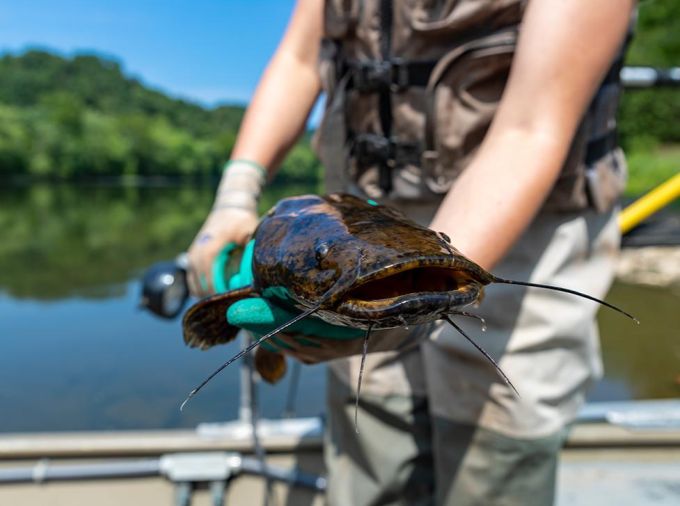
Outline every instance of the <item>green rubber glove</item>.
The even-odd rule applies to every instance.
[[[300,313],[289,311],[278,306],[263,298],[248,298],[237,302],[230,306],[227,312],[227,320],[232,325],[244,328],[260,336],[265,334],[296,317]],[[286,328],[285,332],[289,334],[299,334],[337,340],[343,340],[363,338],[365,331],[349,327],[331,325],[316,317],[310,316]]]
[[[282,308],[266,298],[255,297],[241,300],[236,302],[230,306],[227,312],[227,320],[229,324],[248,330],[260,337],[297,316],[299,312],[290,311]],[[229,256],[234,249],[232,244],[228,245],[217,258],[213,272],[215,288],[233,290],[253,284],[252,261],[255,241],[251,240],[244,249],[238,272],[232,275],[225,286],[224,278],[225,266]],[[348,327],[331,325],[316,317],[311,316],[292,325],[286,329],[286,334],[297,334],[339,340],[350,340],[361,338],[365,335],[365,331]],[[285,348],[285,344],[273,338],[273,342]],[[218,279],[222,273],[222,280]]]

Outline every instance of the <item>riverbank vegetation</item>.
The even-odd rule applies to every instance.
[[[639,195],[680,171],[680,88],[670,89],[628,90],[624,95],[619,113],[619,131],[623,146],[627,154],[630,173],[627,195]],[[656,1],[639,3],[639,16],[635,36],[627,54],[626,63],[630,65],[643,65],[663,68],[680,66],[680,31],[668,20],[680,18],[680,2]]]
[[[167,177],[206,181],[214,180],[231,151],[244,108],[235,104],[209,108],[169,96],[146,86],[136,78],[126,75],[119,62],[94,55],[59,56],[46,51],[30,50],[21,54],[7,54],[0,58],[0,178],[77,180],[107,177]],[[677,171],[680,164],[680,94],[678,90],[632,90],[625,93],[620,114],[621,141],[628,154],[631,175],[628,193],[639,194]],[[680,65],[680,35],[667,20],[680,18],[680,2],[646,2],[641,5],[637,33],[628,55],[627,64],[665,66]],[[285,161],[279,176],[281,184],[320,181],[321,167],[311,151],[309,135],[305,135]]]
[[[230,105],[208,108],[180,99],[170,97],[146,86],[134,77],[126,76],[118,62],[93,55],[78,55],[68,58],[40,50],[31,50],[19,55],[8,54],[0,58],[0,177],[23,177],[39,179],[80,180],[90,178],[130,176],[159,176],[189,178],[196,180],[214,179],[229,156],[234,143],[237,129],[244,112],[244,106]],[[309,136],[304,136],[285,164],[281,177],[288,182],[316,176],[321,170],[309,147]]]

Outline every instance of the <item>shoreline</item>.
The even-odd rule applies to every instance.
[[[665,288],[674,287],[680,288],[680,246],[650,246],[638,248],[626,248],[621,250],[616,273],[616,280],[630,284],[635,284]]]

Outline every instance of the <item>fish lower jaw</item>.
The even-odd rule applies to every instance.
[[[347,299],[341,302],[334,311],[338,319],[342,324],[359,328],[366,328],[370,326],[376,329],[401,327],[426,323],[439,319],[442,315],[458,311],[478,301],[481,297],[483,288],[481,284],[474,283],[466,286],[465,288],[446,292],[416,292],[389,298],[373,300]]]

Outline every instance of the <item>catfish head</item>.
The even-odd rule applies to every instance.
[[[447,237],[415,223],[395,210],[350,195],[332,194],[324,197],[306,196],[285,199],[269,212],[256,231],[253,261],[254,289],[264,297],[305,310],[317,307],[316,315],[329,323],[361,328],[383,329],[432,321],[481,300],[484,286],[493,280],[492,276],[451,246]]]

